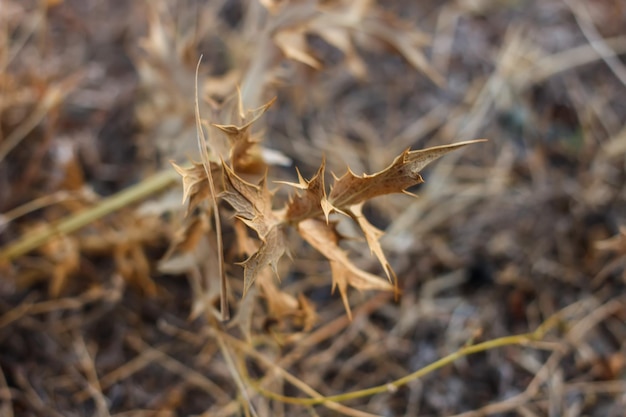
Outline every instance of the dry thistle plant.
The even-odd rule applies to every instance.
[[[266,176],[271,164],[256,123],[275,100],[259,105],[277,83],[289,83],[280,67],[286,62],[295,63],[296,72],[309,67],[318,72],[324,66],[307,44],[307,35],[319,36],[342,53],[348,70],[356,79],[366,79],[367,67],[356,51],[364,45],[385,45],[403,57],[409,65],[439,86],[444,80],[429,64],[422,50],[430,42],[427,35],[368,1],[340,2],[314,2],[249,4],[246,14],[249,42],[257,47],[242,46],[236,35],[225,29],[223,36],[239,47],[232,50],[233,66],[225,75],[196,77],[195,89],[190,68],[192,37],[182,35],[184,42],[177,48],[172,37],[173,28],[159,6],[151,6],[150,30],[143,46],[148,55],[139,59],[148,86],[167,85],[174,97],[158,100],[159,107],[182,110],[191,90],[196,90],[196,108],[183,114],[185,119],[194,117],[201,162],[184,165],[182,156],[191,150],[190,126],[172,142],[188,151],[172,153],[174,168],[182,176],[187,217],[160,266],[160,271],[187,275],[193,290],[192,318],[211,310],[224,319],[229,316],[226,274],[237,276],[236,270],[229,265],[224,266],[224,253],[234,251],[244,258],[242,296],[254,303],[248,292],[256,284],[272,316],[296,316],[311,329],[313,308],[303,295],[286,294],[276,286],[279,260],[286,254],[292,256],[288,235],[292,229],[330,262],[333,289],[338,290],[348,316],[352,316],[347,294],[347,289],[398,291],[397,279],[379,243],[383,233],[368,221],[361,210],[367,201],[386,194],[406,192],[406,189],[422,182],[420,170],[444,154],[476,141],[470,141],[422,150],[406,150],[392,160],[387,168],[371,175],[356,175],[350,170],[341,177],[335,177],[327,190],[325,182],[325,162],[320,159],[318,172],[310,179],[304,179],[298,170],[298,182],[273,181]],[[343,237],[337,230],[337,223],[329,217],[334,213],[349,217],[359,226],[370,250],[382,267],[385,277],[380,277],[357,266],[342,246]],[[294,190],[288,202],[281,202],[267,186],[274,182],[282,183]],[[160,113],[159,108],[149,103],[139,117],[171,118],[171,110]],[[223,248],[221,226],[235,232],[235,242]],[[203,36],[216,18],[210,13],[202,13],[206,23],[195,36]],[[221,312],[213,310],[219,296]],[[221,202],[225,201],[235,213],[230,213]],[[172,64],[171,55],[182,55]],[[200,110],[211,114],[204,120]]]
[[[362,79],[365,75],[365,67],[355,52],[353,32],[358,26],[371,36],[391,45],[414,67],[439,84],[442,79],[429,67],[420,50],[427,40],[416,31],[402,30],[398,20],[374,9],[366,2],[357,2],[351,5],[341,3],[322,7],[323,13],[304,4],[285,6],[272,17],[259,43],[262,48],[250,58],[249,71],[241,77],[242,87],[238,92],[235,106],[231,107],[233,100],[217,105],[212,99],[229,95],[211,89],[212,80],[206,80],[198,87],[198,66],[196,70],[195,128],[201,161],[187,165],[173,161],[173,167],[182,177],[183,201],[187,202],[186,220],[160,265],[160,271],[186,274],[189,280],[193,296],[191,318],[206,315],[219,338],[227,338],[230,342],[220,345],[225,356],[234,348],[239,363],[252,354],[251,346],[237,347],[239,342],[222,332],[213,318],[229,319],[230,313],[229,302],[236,300],[235,316],[231,323],[239,326],[248,342],[254,337],[250,322],[259,295],[265,302],[267,318],[289,320],[305,332],[312,330],[317,318],[314,303],[302,293],[293,294],[279,287],[279,262],[284,256],[295,257],[291,238],[295,233],[328,260],[333,291],[338,291],[348,318],[353,319],[347,289],[372,290],[399,293],[398,280],[379,242],[384,233],[372,224],[363,213],[363,206],[376,197],[397,193],[408,193],[407,189],[423,182],[420,172],[430,163],[450,152],[484,140],[466,141],[419,150],[407,149],[389,161],[387,167],[375,173],[358,175],[349,168],[342,176],[332,175],[330,185],[326,184],[326,163],[320,158],[317,172],[310,178],[304,178],[296,166],[297,182],[278,181],[268,177],[270,168],[262,137],[254,126],[273,103],[273,99],[251,110],[266,93],[276,69],[286,57],[319,70],[322,65],[307,51],[305,35],[314,32],[343,52],[352,74]],[[384,276],[379,276],[357,265],[343,246],[344,237],[338,230],[337,216],[347,218],[358,226],[372,254],[381,266]],[[248,386],[254,385],[242,363],[228,367],[242,394],[247,391],[240,380],[244,379]],[[243,280],[239,283],[237,268],[230,263],[225,266],[224,253],[234,251],[242,258]],[[272,182],[291,188],[291,192],[286,201],[269,189]],[[213,115],[208,119],[203,118],[199,109],[208,107],[198,97],[206,98]],[[234,239],[225,244],[222,229],[234,231]],[[231,288],[240,289],[241,300],[235,297]]]
[[[483,140],[468,141],[420,150],[407,150],[400,155],[385,169],[373,174],[356,175],[350,170],[340,177],[333,175],[334,180],[328,192],[324,183],[325,165],[322,161],[316,174],[308,181],[298,172],[298,183],[285,183],[297,190],[282,207],[277,207],[267,184],[269,180],[265,174],[256,184],[241,177],[250,173],[250,165],[256,171],[264,162],[254,157],[258,142],[250,137],[250,126],[271,106],[271,101],[262,107],[242,116],[240,125],[226,125],[212,124],[210,128],[219,130],[225,134],[230,145],[227,155],[217,154],[216,150],[224,146],[214,142],[217,135],[204,136],[202,126],[204,121],[197,121],[203,162],[186,168],[173,164],[182,177],[185,200],[189,200],[188,215],[202,206],[194,215],[209,219],[218,205],[201,205],[204,200],[223,199],[235,210],[234,222],[240,222],[256,233],[257,242],[249,242],[249,236],[243,232],[237,235],[237,244],[248,257],[242,264],[244,268],[243,296],[245,296],[266,267],[270,267],[278,276],[277,263],[288,250],[286,229],[290,227],[329,261],[332,274],[332,288],[338,289],[348,316],[351,312],[347,296],[348,286],[360,290],[397,290],[397,279],[379,243],[383,232],[371,224],[363,214],[362,207],[367,201],[382,195],[394,193],[407,193],[407,188],[424,182],[419,172],[431,162],[452,151]],[[375,255],[385,272],[387,280],[356,267],[340,244],[342,237],[329,217],[333,213],[341,213],[357,223],[363,233],[371,252]],[[194,220],[183,234],[189,236],[185,243],[193,239],[199,225]],[[220,265],[221,299],[226,300],[224,277]],[[222,317],[226,318],[229,312],[222,310]]]
[[[27,13],[26,1],[10,0],[0,10],[0,21],[9,23],[0,40],[9,49],[0,61],[0,103],[0,199],[7,211],[0,219],[0,288],[0,390],[0,415],[42,414],[49,415],[120,415],[124,414],[293,416],[307,413],[329,415],[485,415],[518,411],[531,415],[606,415],[610,400],[617,416],[624,387],[624,266],[623,193],[624,117],[605,96],[610,76],[588,86],[586,74],[569,69],[604,59],[616,76],[624,73],[617,59],[626,49],[624,36],[603,40],[584,17],[583,2],[567,1],[590,44],[571,43],[569,51],[543,45],[556,37],[533,26],[515,29],[516,20],[496,20],[508,33],[490,32],[493,62],[481,53],[472,66],[473,45],[492,19],[489,10],[503,2],[427,2],[418,4],[363,1],[253,1],[171,2],[160,0],[136,3],[136,14],[119,12],[124,5],[90,1],[100,7],[84,23],[88,36],[75,34],[58,46],[75,45],[90,37],[89,50],[101,49],[103,32],[91,23],[103,20],[113,43],[128,42],[133,69],[143,89],[136,102],[116,99],[119,73],[85,70],[79,53],[46,49],[47,42],[29,41],[31,37],[57,42],[66,22],[83,22],[73,2],[41,1],[39,13]],[[115,194],[107,199],[85,191],[111,170],[82,171],[87,160],[76,144],[81,136],[93,150],[102,138],[105,150],[137,138],[126,130],[64,137],[79,118],[90,130],[120,122],[117,112],[101,117],[115,101],[126,115],[136,112],[145,140],[130,172],[163,169],[159,161],[174,160],[175,165],[134,185],[117,162]],[[523,125],[552,125],[554,105],[581,123],[581,151],[528,143],[519,146],[535,156],[528,166],[509,139],[509,128],[486,129],[503,110],[535,116]],[[420,171],[433,160],[472,141],[421,150],[407,150],[436,137],[438,144],[480,137],[484,131],[499,140],[473,164],[439,163],[422,198],[404,207],[400,194],[421,181]],[[476,267],[494,267],[495,287],[457,297],[461,274]],[[567,70],[567,98],[535,99],[547,79]],[[526,346],[460,363],[444,375],[407,385],[464,356],[510,345]],[[433,31],[433,43],[418,29],[388,12],[397,6],[413,10]],[[183,187],[171,187],[176,198],[151,200],[154,211],[129,206],[178,182],[183,175]],[[283,150],[296,162],[290,170],[275,167],[265,146]],[[120,25],[119,37],[102,16],[107,10],[129,15],[130,26]],[[493,369],[514,369],[493,385],[489,373]],[[434,68],[446,75],[448,100],[440,104],[443,78]],[[195,83],[194,71],[200,52],[206,54]],[[132,35],[143,36],[142,17],[150,30],[138,43]],[[184,15],[199,11],[195,28]],[[54,155],[49,169],[41,169],[45,155]],[[562,156],[566,171],[554,165],[553,156]],[[487,259],[472,260],[477,249],[486,251]],[[615,230],[597,223],[614,218]],[[346,228],[363,239],[351,243]],[[398,239],[399,228],[415,240]],[[432,65],[421,50],[429,45]],[[360,302],[354,289],[368,293]],[[485,381],[493,388],[483,398]],[[403,289],[401,302],[390,300]],[[597,249],[593,254],[575,242]]]

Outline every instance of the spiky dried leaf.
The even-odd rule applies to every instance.
[[[263,160],[262,153],[259,146],[259,141],[254,138],[251,133],[251,127],[269,108],[277,100],[273,98],[262,106],[245,114],[241,109],[240,111],[241,125],[229,124],[230,125],[214,124],[211,125],[223,132],[227,137],[230,144],[229,148],[228,157],[229,162],[236,172],[253,173],[263,172],[259,168],[265,167]],[[223,158],[227,155],[221,155]]]
[[[381,195],[404,192],[407,188],[424,182],[419,172],[430,163],[442,156],[452,151],[473,143],[483,142],[485,140],[472,140],[449,145],[439,146],[413,151],[407,150],[397,157],[390,166],[380,172],[370,175],[357,176],[350,170],[340,178],[336,178],[326,203],[329,209],[341,212],[349,208]]]
[[[299,171],[297,171],[299,182],[295,183],[281,182],[283,183],[304,191],[302,195],[297,195],[292,197],[287,206],[285,217],[288,222],[296,223],[303,219],[317,216],[321,208],[321,201],[325,200],[326,196],[324,177],[325,163],[323,160],[320,167],[315,175],[309,180],[305,180],[302,176]]]
[[[183,186],[183,205],[189,198],[189,203],[186,212],[187,216],[202,202],[209,198],[210,194],[210,189],[205,169],[203,163],[193,163],[191,167],[188,168],[179,166],[175,162],[171,161],[170,163],[177,172],[182,176]]]
[[[240,264],[244,267],[244,296],[254,283],[255,279],[262,269],[269,266],[277,277],[278,275],[277,268],[278,262],[287,251],[284,230],[278,225],[271,227],[262,240],[262,243],[257,251],[251,256]]]
[[[275,270],[278,261],[286,251],[284,232],[281,226],[281,218],[272,210],[271,197],[264,178],[259,185],[251,184],[238,176],[227,164],[223,163],[224,183],[224,191],[221,196],[234,208],[237,217],[257,233],[262,243],[258,250],[243,263],[244,269],[244,294],[248,291],[254,282],[256,276],[261,269],[269,265]]]
[[[307,219],[300,222],[297,227],[300,234],[304,239],[329,260],[331,267],[333,287],[338,289],[344,304],[346,311],[350,318],[352,317],[347,295],[347,288],[350,286],[360,290],[373,290],[394,291],[393,285],[377,276],[362,270],[352,263],[343,249],[339,247],[339,236],[334,227],[334,223],[328,223],[318,219]]]
[[[375,255],[384,269],[388,279],[391,281],[393,277],[395,284],[395,275],[384,253],[380,244],[379,239],[383,236],[384,232],[372,225],[362,213],[363,202],[349,208],[348,212],[352,218],[356,221],[363,232],[371,252]]]

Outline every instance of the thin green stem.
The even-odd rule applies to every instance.
[[[284,396],[264,389],[257,384],[253,384],[254,388],[261,394],[271,399],[281,402],[305,406],[319,405],[328,402],[341,402],[387,392],[392,392],[396,389],[454,362],[463,357],[501,347],[513,345],[524,345],[530,342],[542,340],[546,332],[560,322],[561,316],[558,314],[548,319],[533,332],[511,336],[507,336],[483,342],[478,344],[465,346],[456,351],[410,374],[389,383],[365,389],[325,397],[321,396],[312,398],[304,398]]]
[[[116,194],[102,200],[95,206],[67,217],[42,229],[35,230],[26,234],[16,241],[8,244],[0,249],[0,262],[13,260],[41,246],[56,236],[71,233],[109,214],[161,191],[180,179],[180,175],[173,170],[168,169],[148,178],[143,181]]]

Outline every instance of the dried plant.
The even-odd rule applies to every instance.
[[[72,33],[65,44],[74,45],[87,38],[99,48],[100,30],[83,27],[72,2],[46,0],[30,11],[26,1],[10,0],[0,12],[0,68],[0,192],[6,212],[0,214],[0,344],[1,415],[22,412],[30,401],[41,415],[93,413],[196,414],[194,400],[200,399],[205,415],[283,416],[316,411],[315,405],[349,416],[444,414],[475,408],[458,416],[506,413],[577,415],[603,409],[623,391],[624,279],[623,176],[625,135],[614,82],[623,84],[623,13],[609,1],[587,6],[576,0],[528,8],[543,17],[556,4],[575,19],[556,19],[559,30],[577,24],[588,43],[578,44],[579,37],[537,35],[514,19],[520,12],[501,2],[386,2],[337,0],[169,2],[165,0],[133,3],[128,26],[109,18],[104,26],[115,45],[124,43],[138,87],[120,114],[136,116],[140,133],[108,135],[138,145],[129,170],[90,167],[100,133],[65,134],[80,121],[81,132],[100,131],[124,118],[103,109],[118,101],[115,70],[78,60],[79,70],[61,53],[48,47],[66,27],[81,26],[87,35]],[[478,375],[494,364],[515,367],[486,398],[474,402],[461,395],[481,391]],[[497,140],[449,156],[434,167],[416,200],[390,194],[411,194],[427,164],[484,136]],[[91,176],[124,178],[130,170],[137,176],[116,186],[129,187],[106,198],[91,191]],[[611,72],[589,88],[582,67],[603,61]],[[424,385],[423,396],[408,384],[454,362],[456,369]],[[466,356],[515,344],[519,347],[473,361]],[[25,345],[51,365],[42,367],[21,351]],[[464,288],[485,277],[492,285],[484,292]],[[557,118],[556,129],[547,133],[555,142],[536,140]],[[613,25],[593,27],[598,15]],[[450,378],[472,382],[458,389]],[[424,22],[433,39],[412,22]],[[92,1],[108,11],[115,9],[105,2]],[[159,365],[172,377],[160,379]]]
[[[255,232],[259,240],[257,247],[242,264],[244,268],[244,297],[264,268],[269,266],[277,274],[277,263],[288,250],[286,228],[294,227],[301,237],[328,259],[331,268],[333,287],[338,289],[348,315],[351,315],[347,297],[347,288],[352,287],[361,290],[393,290],[396,279],[379,243],[382,232],[371,224],[362,213],[363,204],[378,196],[394,193],[406,193],[406,189],[423,182],[420,171],[431,162],[451,151],[483,140],[463,142],[414,151],[407,150],[397,157],[386,169],[374,174],[356,175],[350,170],[340,177],[335,177],[328,193],[324,184],[325,164],[322,162],[316,174],[309,180],[304,179],[298,171],[299,182],[286,184],[298,190],[283,207],[276,207],[265,176],[256,184],[243,179],[240,175],[246,172],[252,150],[258,144],[251,139],[249,131],[252,124],[269,106],[271,102],[254,112],[251,121],[242,120],[242,125],[212,125],[225,134],[231,144],[228,159],[214,162],[218,159],[210,142],[201,149],[207,152],[203,163],[184,168],[174,164],[175,169],[181,174],[184,188],[184,200],[190,199],[187,214],[199,206],[202,201],[210,198],[216,192],[234,209],[236,218]],[[387,276],[386,281],[359,268],[351,262],[345,251],[340,246],[342,237],[328,217],[333,213],[339,213],[353,219],[361,229],[372,253],[377,257]],[[245,243],[239,241],[238,246],[247,247]],[[188,233],[193,234],[195,226]],[[235,170],[240,166],[240,174]],[[211,184],[215,180],[212,191]]]

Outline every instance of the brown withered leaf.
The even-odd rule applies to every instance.
[[[349,208],[348,212],[352,218],[356,221],[363,232],[371,252],[375,255],[384,269],[388,279],[391,283],[393,277],[393,283],[397,285],[397,279],[384,253],[380,244],[379,239],[383,236],[384,232],[372,225],[363,214],[362,211],[363,203],[360,203]]]
[[[335,182],[327,199],[321,203],[326,215],[331,211],[344,212],[350,207],[357,205],[375,197],[386,194],[404,192],[407,188],[424,182],[419,172],[430,163],[442,156],[450,152],[470,144],[486,141],[479,139],[413,151],[407,150],[395,159],[392,164],[382,171],[371,175],[365,174],[361,176],[357,176],[350,170],[340,178],[335,178]]]
[[[377,276],[362,270],[352,263],[345,252],[339,245],[339,236],[335,229],[334,224],[317,219],[307,219],[298,223],[297,228],[300,235],[317,250],[329,260],[331,268],[333,284],[333,291],[336,287],[340,293],[344,306],[349,317],[352,318],[351,312],[347,296],[347,288],[350,286],[360,290],[375,290],[394,291],[393,285]]]
[[[286,28],[276,32],[273,39],[275,43],[281,50],[286,57],[305,64],[311,67],[319,70],[323,65],[307,51],[308,47],[304,31],[299,28]]]
[[[265,272],[259,274],[256,283],[266,301],[270,315],[275,318],[282,318],[294,313],[298,308],[298,300],[291,294],[281,291],[277,286],[268,270],[263,271]]]
[[[160,262],[160,264],[164,264],[175,255],[192,253],[196,248],[202,237],[207,233],[210,228],[209,221],[205,213],[200,213],[199,215],[186,219],[186,223],[181,229],[177,231],[172,240],[170,246]],[[179,273],[182,271],[175,271]]]
[[[267,330],[271,329],[271,333],[280,345],[284,345],[298,339],[297,333],[301,330],[308,333],[314,326],[317,321],[318,317],[315,311],[315,305],[302,294],[300,293],[297,298],[287,292],[283,291],[276,285],[275,281],[267,269],[260,273],[256,281],[256,286],[259,290],[267,306],[268,315],[265,321]]]
[[[297,5],[293,5],[279,18],[273,33],[273,41],[286,57],[320,70],[322,64],[312,53],[307,42],[307,35],[315,34],[344,53],[348,70],[356,77],[362,79],[366,77],[367,70],[364,61],[359,57],[355,43],[361,43],[363,47],[368,47],[372,38],[390,46],[407,60],[413,67],[427,76],[438,85],[443,85],[446,81],[429,63],[422,49],[431,42],[427,35],[376,6],[369,0],[356,0],[343,2],[332,2],[313,6],[307,2]]]
[[[189,198],[189,203],[186,212],[187,217],[199,204],[210,196],[210,189],[205,169],[203,163],[195,163],[189,168],[179,166],[175,162],[171,161],[170,163],[176,171],[178,173],[182,176],[183,184],[183,205]]]
[[[386,13],[379,9],[377,13],[360,23],[359,29],[371,36],[389,45],[405,58],[407,62],[417,70],[422,72],[433,81],[436,85],[441,86],[445,85],[445,79],[435,68],[431,66],[422,50],[422,48],[431,42],[427,35],[412,28],[392,14]]]
[[[301,292],[298,296],[299,311],[297,316],[300,326],[301,324],[303,332],[309,332],[314,326],[318,320],[318,316],[315,309],[315,304],[304,295]]]
[[[277,183],[285,184],[305,192],[301,195],[292,196],[287,206],[285,217],[288,222],[295,223],[307,218],[315,217],[319,214],[321,207],[321,203],[326,197],[324,179],[325,161],[322,161],[320,167],[315,175],[309,180],[304,179],[298,169],[297,171],[299,182],[295,183],[277,181]]]
[[[251,126],[264,114],[271,105],[275,102],[276,98],[273,98],[262,106],[256,109],[248,111],[247,114],[241,109],[239,111],[240,125],[230,124],[229,125],[215,124],[211,125],[225,133],[230,143],[230,147],[228,159],[235,172],[253,173],[258,166],[265,166],[259,148],[258,141],[253,138],[250,131]],[[239,107],[241,107],[241,96],[239,99]]]
[[[241,264],[244,266],[244,295],[249,290],[260,270],[269,265],[276,272],[277,261],[287,252],[281,218],[272,210],[271,200],[272,196],[267,187],[265,177],[259,185],[252,184],[239,177],[227,164],[223,163],[224,189],[222,196],[235,210],[236,216],[250,228],[256,231],[261,242],[259,249],[245,261]]]
[[[233,249],[237,256],[241,257],[245,256],[249,256],[255,253],[258,249],[259,245],[257,241],[251,238],[248,234],[248,229],[246,225],[241,221],[237,220],[233,222],[233,227],[235,235],[236,244]]]
[[[258,186],[250,183],[238,176],[231,167],[223,162],[223,175],[224,189],[222,196],[235,210],[237,217],[241,220],[249,227],[256,231],[261,239],[265,237],[272,226],[277,220],[272,212],[271,202],[272,196],[267,186],[265,177]]]
[[[278,277],[277,266],[278,262],[287,251],[284,231],[280,225],[276,224],[275,226],[271,227],[265,237],[261,238],[262,243],[257,252],[240,264],[244,267],[244,296],[254,283],[259,272],[265,267],[270,266],[276,276]]]

